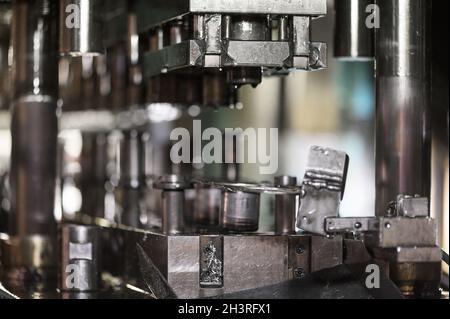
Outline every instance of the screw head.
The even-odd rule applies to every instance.
[[[296,249],[296,254],[300,255],[304,254],[306,250],[304,246],[300,245],[301,246],[297,246]]]
[[[294,274],[295,278],[300,279],[304,278],[306,275],[306,274],[303,268],[297,268],[294,270]]]

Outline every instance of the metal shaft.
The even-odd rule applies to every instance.
[[[181,233],[184,229],[184,191],[170,191],[166,190],[162,194],[163,225],[163,234],[173,235]]]
[[[428,29],[427,24],[429,1],[421,0],[380,0],[376,3],[380,6],[380,27],[376,32],[376,100],[377,106],[376,119],[376,211],[377,215],[383,215],[390,202],[395,200],[399,194],[414,195],[429,197],[430,193],[431,159],[429,114],[429,58],[427,48]]]
[[[57,2],[45,0],[13,1],[12,36],[14,54],[13,69],[14,99],[12,105],[12,123],[11,127],[12,141],[11,178],[12,202],[12,219],[11,236],[48,235],[55,235],[55,225],[53,215],[56,171],[57,137],[58,130],[57,126],[56,103],[58,94],[57,31]]]
[[[372,59],[374,56],[374,29],[367,25],[368,16],[371,11],[367,12],[369,5],[373,4],[373,0],[336,0],[335,3],[336,18],[335,33],[335,57],[355,60],[366,59]]]
[[[185,227],[185,195],[184,190],[190,187],[190,183],[183,176],[175,175],[166,175],[160,177],[154,184],[155,188],[162,190],[162,232],[168,235],[176,235],[182,233]]]
[[[99,16],[102,0],[60,0],[60,52],[65,55],[77,56],[86,54],[95,55],[103,53],[102,24]]]
[[[120,153],[119,160],[120,162],[119,185],[116,191],[116,199],[118,204],[121,208],[119,219],[119,222],[127,226],[138,227],[140,223],[141,208],[140,206],[142,189],[145,183],[144,162],[144,158],[142,136],[139,132],[135,130],[124,131],[122,140],[120,142]]]

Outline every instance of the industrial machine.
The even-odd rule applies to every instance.
[[[442,4],[439,0],[335,0],[335,22],[334,58],[328,55],[327,44],[312,38],[314,23],[331,13],[327,0],[58,0],[15,0],[0,2],[0,108],[9,109],[12,151],[9,171],[0,180],[2,209],[0,213],[0,298],[143,298],[154,299],[177,298],[444,298],[449,284],[442,280],[442,262],[449,259],[438,244],[438,227],[442,221],[433,219],[430,203],[431,165],[432,92],[439,94],[441,80],[436,84],[432,70],[444,62],[430,50],[435,47],[432,18]],[[271,176],[269,182],[246,181],[241,177],[242,149],[252,141],[247,132],[224,133],[219,147],[212,152],[219,164],[213,175],[196,156],[196,141],[191,137],[174,152],[174,121],[183,120],[186,132],[193,132],[195,114],[225,108],[239,108],[241,87],[256,87],[268,78],[289,77],[292,72],[322,72],[331,59],[376,61],[376,206],[370,217],[345,217],[340,208],[352,162],[346,151],[317,145],[304,152],[308,164],[303,176]],[[65,125],[81,131],[82,149],[78,158],[67,152],[59,129]],[[260,228],[262,196],[272,196],[273,227],[268,230]],[[371,288],[366,282],[371,270],[379,273]],[[63,205],[82,195],[81,206]],[[188,148],[187,161],[173,161]],[[80,193],[70,191],[77,186]]]

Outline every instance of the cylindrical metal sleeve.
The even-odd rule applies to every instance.
[[[184,217],[184,206],[185,200],[184,195],[184,191],[175,191],[165,190],[162,194],[162,205],[163,217],[162,219],[163,233],[169,235],[174,235],[182,233],[184,229],[185,224]]]
[[[42,97],[29,96],[15,102],[13,108],[11,132],[12,136],[11,179],[12,205],[11,236],[21,236],[42,234],[51,235],[55,233],[54,204],[56,169],[57,136],[58,132],[56,110],[56,101],[52,100],[44,101]]]
[[[335,3],[336,18],[335,33],[335,56],[339,58],[352,59],[356,60],[365,59],[372,59],[374,56],[374,28],[372,28],[366,24],[369,15],[373,11],[365,12],[374,1],[370,0],[336,0]]]
[[[296,195],[275,195],[275,230],[276,234],[290,234],[295,233],[295,225],[297,212],[296,211],[297,206]],[[279,177],[275,178],[275,186],[279,187],[296,186],[298,180],[294,177],[284,176]]]
[[[245,232],[257,231],[259,223],[259,213],[260,195],[258,194],[239,192],[230,192],[224,191],[222,197],[222,213],[221,220],[223,228],[230,231]]]
[[[219,189],[203,187],[199,186],[196,190],[196,194],[194,212],[194,222],[196,225],[209,226],[218,226],[220,217],[221,198],[222,198],[221,190]]]
[[[376,211],[377,215],[384,215],[389,202],[396,200],[398,194],[430,197],[431,159],[429,111],[430,100],[428,50],[427,44],[429,1],[423,0],[379,0],[381,26],[376,32],[376,92],[377,107],[376,116]]]
[[[69,55],[76,56],[90,54],[100,54],[104,52],[102,34],[102,23],[100,18],[101,0],[60,0],[60,53],[64,55]]]
[[[100,244],[98,231],[95,227],[74,225],[63,225],[61,232],[61,267],[60,288],[64,291],[95,291],[99,289],[100,275]]]
[[[120,142],[120,155],[119,159],[120,177],[120,185],[122,186],[136,188],[140,186],[145,182],[144,161],[144,156],[142,138],[142,136],[137,130],[123,131],[123,137]]]

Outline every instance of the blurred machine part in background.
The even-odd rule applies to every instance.
[[[448,2],[443,0],[278,0],[169,0],[14,0],[0,2],[0,284],[0,296],[27,298],[139,298],[276,297],[270,287],[277,284],[285,298],[306,298],[325,294],[333,298],[439,298],[448,296],[448,266],[443,266],[448,250],[448,44],[441,41]],[[386,284],[378,293],[359,283],[346,290],[330,280],[325,287],[305,284],[311,276],[329,272],[336,277],[355,266],[377,265]],[[262,154],[280,164],[275,174],[263,175],[242,149],[267,146],[258,139],[251,145],[252,127],[257,137],[267,127],[277,128],[276,154]],[[210,155],[220,159],[211,164],[202,157],[215,136],[220,144]],[[205,130],[196,141],[197,120]],[[230,139],[226,132],[234,127],[236,132]],[[186,155],[188,161],[173,160]]]

